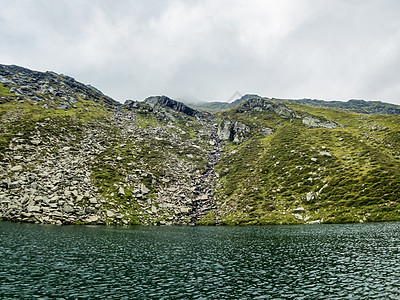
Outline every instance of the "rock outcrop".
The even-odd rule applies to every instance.
[[[243,142],[246,137],[246,136],[250,131],[249,127],[244,124],[237,122],[233,122],[226,120],[227,121],[222,121],[218,128],[218,136],[220,140],[225,141],[229,141],[233,142],[237,144]]]
[[[262,98],[251,98],[236,108],[236,112],[243,113],[249,111],[268,111],[273,112],[277,114],[283,118],[301,118],[300,114],[286,106],[285,104],[281,103],[275,103],[269,100]]]
[[[189,107],[182,103],[171,99],[165,96],[152,96],[154,97],[149,97],[144,100],[144,102],[154,108],[157,105],[168,107],[178,112],[180,112],[189,116],[194,117],[202,117],[203,115],[198,111]]]
[[[317,127],[322,128],[333,129],[339,125],[335,122],[333,122],[329,120],[322,120],[318,118],[310,116],[306,116],[302,118],[302,123],[305,125],[309,127]]]

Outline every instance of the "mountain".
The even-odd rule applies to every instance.
[[[267,100],[283,102],[296,103],[302,104],[313,107],[318,107],[334,109],[336,110],[354,112],[368,114],[400,114],[400,106],[393,104],[385,103],[380,101],[350,100],[346,102],[340,101],[327,101],[312,99],[282,99],[262,97],[254,94],[247,94],[242,97],[230,103],[224,102],[205,102],[197,104],[187,104],[193,107],[211,112],[220,112],[237,106],[250,99],[257,98],[262,98]]]
[[[106,96],[97,88],[77,82],[73,78],[51,72],[38,72],[15,66],[0,65],[0,217],[4,220],[59,224],[159,224],[204,225],[333,223],[400,220],[400,116],[395,114],[360,113],[267,98],[254,95],[247,95],[231,104],[225,110],[213,113],[176,101],[165,96],[154,96],[141,101],[129,100],[122,104]]]
[[[226,110],[235,107],[239,105],[247,100],[255,98],[263,98],[259,96],[252,94],[246,94],[240,98],[228,103],[229,102],[217,102],[219,101],[211,102],[191,103],[187,103],[188,105],[197,109],[204,110],[210,112],[218,112]]]
[[[321,107],[334,109],[338,110],[355,112],[359,113],[370,114],[400,114],[400,106],[379,101],[371,101],[359,100],[351,99],[346,102],[338,101],[327,101],[311,99],[300,99],[294,100],[287,99],[279,101],[285,101],[298,103],[313,107]]]

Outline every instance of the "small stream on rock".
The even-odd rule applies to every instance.
[[[191,219],[190,225],[194,226],[201,216],[205,215],[207,212],[216,208],[213,197],[214,197],[215,166],[220,159],[221,143],[217,133],[218,131],[218,124],[213,124],[213,131],[211,135],[211,141],[213,145],[213,149],[207,153],[208,164],[206,169],[203,174],[199,185],[197,185],[194,192],[195,198],[193,202],[192,211],[190,215]]]

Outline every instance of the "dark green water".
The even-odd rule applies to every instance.
[[[400,223],[298,226],[228,227],[131,227],[120,228],[100,226],[95,227],[85,226],[56,226],[0,222],[0,298],[7,298],[124,299],[313,299],[321,298],[330,299],[400,299]]]

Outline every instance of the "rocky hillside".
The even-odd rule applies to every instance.
[[[0,108],[1,118],[0,214],[3,219],[30,222],[65,224],[91,223],[96,224],[194,224],[206,210],[213,208],[213,166],[217,160],[214,148],[218,146],[213,116],[195,111],[182,104],[165,97],[154,97],[143,102],[128,101],[123,105],[105,96],[96,90],[79,83],[69,77],[52,73],[40,73],[13,66],[1,66],[1,102]]]
[[[400,214],[400,119],[398,115],[368,115],[342,112],[321,108],[311,108],[298,104],[287,105],[260,99],[249,100],[238,107],[220,114],[218,119],[224,154],[215,169],[219,177],[216,189],[215,202],[217,206],[216,214],[210,212],[204,222],[228,224],[274,224],[360,222],[368,221],[399,220]]]
[[[327,101],[312,99],[304,99],[290,100],[280,100],[283,101],[292,102],[302,104],[313,107],[318,107],[329,108],[338,110],[354,112],[368,114],[400,114],[400,106],[379,101],[371,101],[359,100],[351,99],[346,102],[338,101]]]
[[[225,111],[213,114],[193,108],[164,96],[150,97],[142,101],[126,101],[123,105],[104,95],[98,89],[79,83],[70,77],[49,72],[44,73],[32,71],[21,67],[0,65],[0,219],[16,221],[61,224],[267,224],[326,223],[400,220],[400,120],[398,115],[367,115],[320,108],[250,96],[235,107]]]

